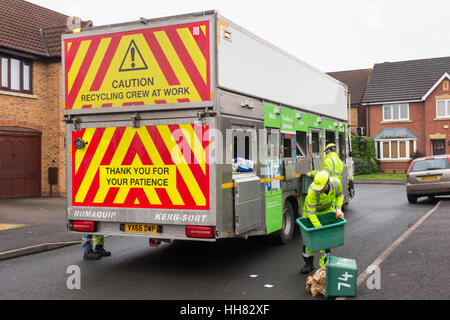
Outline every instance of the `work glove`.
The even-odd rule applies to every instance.
[[[341,209],[337,209],[336,212],[336,219],[338,219],[340,217],[344,218],[344,214]]]
[[[308,177],[311,177],[312,176],[311,172],[310,172],[306,173],[307,178]]]

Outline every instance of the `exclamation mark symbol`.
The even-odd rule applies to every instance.
[[[136,48],[132,47],[130,52],[131,54],[132,64],[131,62],[131,67],[134,68],[135,66],[134,59],[135,61],[135,49]]]

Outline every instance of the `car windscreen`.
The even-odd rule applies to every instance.
[[[412,172],[416,172],[429,170],[433,170],[448,169],[449,167],[449,162],[447,158],[435,158],[437,159],[432,159],[418,160],[414,161],[413,165],[410,171]]]

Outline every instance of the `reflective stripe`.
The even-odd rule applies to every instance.
[[[322,205],[318,206],[317,210],[320,211],[321,211],[328,208],[332,206],[332,202],[328,202],[330,203],[320,204]]]
[[[309,214],[312,214],[313,215],[317,213],[315,211],[307,210],[308,215]]]
[[[319,191],[317,191],[311,188],[313,187],[311,186],[310,185],[309,189],[314,192],[314,193],[316,197],[316,202],[319,203],[320,201],[320,196]]]
[[[320,192],[315,190],[313,190],[315,194],[316,198],[316,203],[320,203]]]
[[[330,175],[335,175],[336,173],[336,166],[335,161],[333,157],[330,157],[331,161],[332,159],[333,167],[333,173]]]
[[[306,205],[311,208],[316,208],[316,204],[313,205],[307,202],[306,201]]]
[[[339,189],[339,184],[336,178],[335,178],[331,180],[334,188],[336,191],[337,197],[343,196],[343,192],[341,191],[338,195],[337,193],[339,192],[338,187]]]
[[[337,194],[338,190],[338,183],[335,177],[334,179],[330,179],[331,183],[333,185],[334,191],[335,189]]]
[[[336,172],[336,164],[335,159],[332,155],[330,158],[333,163],[333,173],[330,174],[333,176],[342,176],[342,172],[340,173]]]
[[[332,171],[330,169],[325,167],[324,169],[323,167],[323,171],[326,171],[330,174],[328,175],[332,175]]]

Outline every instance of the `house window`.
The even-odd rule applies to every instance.
[[[448,100],[437,100],[436,103],[436,118],[445,118],[450,117],[450,99],[446,99]]]
[[[31,80],[31,74],[32,70],[31,66],[31,62],[10,57],[0,56],[1,63],[0,64],[0,89],[20,92],[31,93],[32,89]]]
[[[407,160],[412,159],[413,154],[416,150],[416,140],[398,139],[400,140],[388,140],[382,139],[384,140],[375,140],[375,143],[377,160]]]
[[[409,104],[392,104],[388,105],[384,105],[383,108],[383,120],[386,121],[402,121],[409,120]]]

